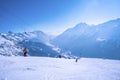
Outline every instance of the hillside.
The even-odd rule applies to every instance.
[[[46,56],[55,57],[57,54],[58,56],[58,54],[57,50],[54,49],[55,47],[49,43],[49,38],[46,34],[41,31],[35,31],[33,32],[14,33],[12,32],[4,33],[0,33],[0,55],[9,56],[19,56],[23,55],[23,50],[25,46],[27,48],[29,52],[28,53],[29,56]]]
[[[93,58],[99,58],[116,59],[120,59],[120,31],[119,33],[120,29],[120,19],[118,18],[119,19],[111,20],[110,21],[97,25],[88,25],[85,23],[81,23],[72,28],[69,29],[64,32],[60,35],[58,36],[54,39],[53,39],[52,43],[57,46],[61,48],[62,50],[66,51],[70,51],[71,53],[72,54],[78,56],[88,57]]]
[[[56,58],[38,57],[6,57],[0,56],[0,80],[120,80],[120,61],[118,60],[114,60],[100,59],[82,58],[76,63],[74,59],[62,59]]]

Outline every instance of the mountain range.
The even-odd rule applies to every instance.
[[[9,32],[5,34],[6,33],[0,33],[0,55],[11,56],[19,56],[23,55],[23,49],[26,47],[28,51],[28,55],[31,56],[45,56],[56,57],[54,56],[58,55],[58,53],[56,49],[55,51],[55,47],[49,43],[49,36],[48,36],[44,33],[41,31],[28,32],[18,33],[14,33],[10,31]]]
[[[112,59],[120,59],[120,18],[117,19],[108,21],[104,23],[96,25],[89,25],[85,23],[81,23],[76,25],[75,27],[67,29],[66,31],[56,37],[51,40],[51,39],[48,35],[41,31],[28,32],[14,33],[10,31],[7,33],[0,33],[0,55],[9,56],[19,56],[23,55],[23,50],[25,46],[27,48],[29,52],[28,53],[29,56],[46,56],[55,57],[62,53],[63,57],[76,57],[74,56],[81,57],[99,58]]]
[[[84,57],[100,58],[115,59],[120,59],[120,19],[118,18],[119,19],[111,20],[110,21],[97,25],[89,25],[85,23],[81,23],[72,28],[68,29],[60,35],[53,39],[52,43],[58,47],[59,47],[64,51],[70,51],[73,55],[81,57],[81,56]]]

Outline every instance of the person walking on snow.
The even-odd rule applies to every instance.
[[[78,59],[80,58],[76,58],[75,62],[78,62]]]
[[[28,56],[27,55],[27,50],[28,49],[24,48],[23,53],[24,53],[24,57]]]

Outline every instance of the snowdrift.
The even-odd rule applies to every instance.
[[[0,56],[0,80],[120,80],[120,62],[119,60],[115,60],[99,59],[85,58],[81,58],[76,64],[75,59],[65,59],[42,57],[10,57]]]

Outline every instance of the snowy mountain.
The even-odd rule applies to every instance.
[[[60,58],[62,59],[56,58],[38,57],[6,57],[0,56],[0,80],[120,80],[120,61],[118,60],[112,60],[102,59],[86,58],[82,58],[76,63],[74,59],[66,59]]]
[[[51,45],[49,42],[49,37],[44,33],[40,31],[33,31],[35,32],[31,32],[17,33],[9,32],[5,34],[6,33],[0,33],[0,55],[12,56],[23,55],[23,48],[25,47],[29,50],[28,54],[31,56],[48,56],[54,57],[59,54],[58,53],[58,52],[53,49],[54,48],[56,47],[52,46]]]
[[[14,55],[18,55],[18,53],[21,52],[21,49],[15,45],[17,44],[11,40],[16,38],[10,37],[12,38],[8,37],[7,36],[6,34],[2,34],[1,32],[0,37],[0,55],[5,55],[9,56],[12,55],[10,56]]]
[[[72,54],[79,56],[89,57],[102,58],[116,59],[120,59],[120,31],[119,33],[120,29],[120,19],[115,19],[117,20],[113,20],[103,23],[104,24],[94,25],[88,25],[85,23],[81,23],[72,28],[67,30],[63,33],[55,38],[55,39],[51,42],[55,45],[59,47],[65,51],[71,51]]]

